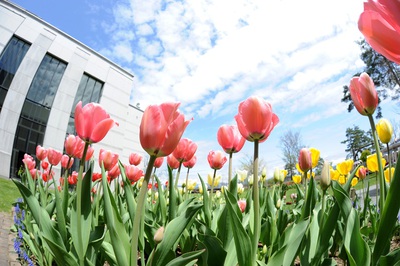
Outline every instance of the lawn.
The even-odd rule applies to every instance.
[[[17,198],[21,197],[21,196],[16,186],[11,179],[7,179],[3,178],[0,177],[0,212],[7,212],[11,211],[12,204],[16,201]]]

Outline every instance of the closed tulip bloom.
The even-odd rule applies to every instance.
[[[183,114],[178,111],[179,103],[164,103],[160,105],[149,105],[144,112],[140,126],[140,141],[143,148],[149,155],[159,157],[167,156],[172,153],[178,144],[186,128],[190,121],[185,119]]]
[[[74,158],[69,157],[68,155],[64,154],[61,159],[61,166],[65,169],[70,169],[74,162]],[[69,165],[68,163],[69,161]]]
[[[367,174],[367,168],[363,167],[365,166],[360,166],[357,171],[356,176],[360,179],[362,180],[365,179],[365,178]]]
[[[375,87],[374,83],[370,77],[367,73],[363,73],[358,77],[353,77],[350,82],[350,93],[353,103],[357,110],[361,115],[367,116],[373,114],[378,105],[378,96]]]
[[[118,125],[103,108],[102,106],[96,103],[88,103],[83,108],[81,100],[77,105],[75,109],[75,126],[77,134],[81,139],[87,142],[92,143],[96,143],[100,141],[105,137],[108,132],[115,124]]]
[[[312,168],[313,168],[317,167],[319,162],[320,156],[320,151],[314,148],[309,148],[310,152],[311,152],[312,164]]]
[[[143,170],[136,166],[132,165],[125,165],[125,170],[127,178],[132,182],[137,182],[140,178],[144,176],[144,174]]]
[[[120,175],[121,172],[120,171],[119,165],[117,164],[115,164],[112,169],[108,171],[108,175],[110,178],[112,180],[116,178]]]
[[[79,140],[80,141],[82,140],[77,136],[70,134],[66,137],[64,144],[64,146],[66,154],[70,155],[71,156],[75,156],[75,150]],[[83,148],[85,146],[82,146],[82,150]]]
[[[279,121],[279,119],[276,114],[273,113],[271,105],[263,99],[256,96],[252,96],[247,99],[239,104],[238,113],[235,117],[239,130],[242,136],[249,141],[253,142],[257,140],[261,142],[265,141],[268,137],[273,129]]]
[[[388,0],[369,0],[364,3],[364,12],[360,15],[358,23],[358,28],[364,36],[366,40],[374,50],[381,54],[388,59],[400,65],[400,7],[398,1]]]
[[[39,145],[36,148],[36,158],[41,161],[44,160],[47,156],[47,150]]]
[[[68,183],[71,185],[76,185],[77,183],[78,173],[75,171],[73,171],[71,175],[68,176]]]
[[[343,185],[344,184],[347,182],[347,177],[343,176],[345,175],[340,175],[338,179],[339,184]]]
[[[22,160],[24,164],[25,164],[29,171],[30,170],[31,170],[35,168],[36,167],[36,163],[32,156],[28,155],[29,154],[24,154],[24,159]]]
[[[375,154],[369,155],[366,162],[368,170],[372,172],[376,172],[379,171],[377,155],[375,152]],[[382,157],[381,156],[382,160],[381,160],[383,167],[386,163],[386,160]]]
[[[55,174],[54,171],[44,170],[42,174],[42,180],[45,182],[47,182],[53,178]]]
[[[217,135],[217,139],[219,144],[226,153],[230,154],[239,152],[242,148],[243,147],[246,140],[241,134],[238,129],[238,127],[233,125],[222,125],[218,130]]]
[[[312,159],[310,150],[307,148],[302,148],[300,151],[298,160],[299,166],[302,172],[306,172],[312,168]]]
[[[301,175],[294,175],[293,174],[292,179],[295,184],[300,184],[302,179]]]
[[[341,162],[337,164],[336,168],[340,173],[342,175],[347,176],[349,174],[353,167],[354,161],[352,159],[348,159],[348,160]]]
[[[141,162],[143,157],[140,154],[136,153],[131,153],[129,156],[129,163],[132,165],[138,166]]]
[[[164,227],[160,227],[156,232],[154,236],[154,240],[156,244],[158,244],[163,240],[164,232]]]
[[[393,128],[389,120],[388,120],[384,118],[380,119],[376,125],[376,128],[377,134],[381,142],[387,144],[389,143],[392,137],[393,133]]]
[[[330,163],[325,161],[321,172],[321,176],[320,183],[321,189],[325,191],[330,185],[331,181],[330,172]]]
[[[357,177],[353,177],[352,181],[351,182],[351,186],[354,187],[358,184],[358,178]]]
[[[197,144],[195,143],[191,140],[187,138],[182,138],[178,143],[178,144],[174,150],[173,152],[173,156],[180,162],[182,162],[189,161],[194,155],[197,150]]]
[[[60,152],[52,148],[50,148],[49,147],[47,156],[48,162],[52,165],[58,165],[60,162],[63,154]]]
[[[197,158],[195,154],[189,161],[184,161],[183,164],[185,167],[190,169],[193,168],[197,161]]]
[[[389,168],[388,168],[384,170],[384,176],[387,183],[390,183],[391,182],[391,178],[393,178],[395,170],[395,168],[393,167]]]
[[[243,214],[245,212],[247,203],[246,200],[238,200],[238,204],[239,208]]]
[[[172,155],[174,154],[171,154],[167,156],[167,162],[168,166],[172,169],[178,169],[180,164],[180,162]]]
[[[227,158],[223,152],[218,150],[219,151],[210,151],[207,158],[210,166],[213,169],[217,170],[221,169],[226,162],[227,160]]]
[[[118,162],[118,158],[119,158],[118,154],[112,152],[108,150],[100,149],[99,158],[99,165],[101,168],[102,164],[104,165],[104,169],[107,171],[111,170]]]
[[[48,170],[49,163],[46,161],[42,161],[41,164],[42,169],[46,170],[47,168]]]
[[[159,157],[155,160],[154,165],[155,168],[160,168],[162,166],[164,159],[164,157]]]

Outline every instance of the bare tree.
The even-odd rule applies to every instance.
[[[289,130],[280,137],[280,144],[283,156],[283,160],[285,164],[285,168],[288,172],[287,178],[290,178],[295,174],[296,168],[297,159],[300,151],[300,149],[304,147],[302,140],[301,135],[299,131],[293,131],[289,129]]]
[[[246,154],[245,158],[243,158],[240,162],[240,169],[248,171],[248,174],[249,176],[253,174],[253,164],[254,160],[252,155]],[[258,170],[259,175],[261,175],[262,169],[267,166],[266,165],[265,161],[261,158],[259,158],[258,165],[259,165]]]

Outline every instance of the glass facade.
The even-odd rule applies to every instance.
[[[15,36],[13,36],[5,47],[3,51],[0,55],[0,113],[2,108],[5,98],[11,83],[19,66],[26,54],[30,46],[30,44],[22,40]]]
[[[13,146],[10,177],[16,177],[16,174],[22,164],[22,159],[25,153],[27,153],[33,156],[35,155],[37,145],[43,145],[44,136],[51,108],[60,82],[66,68],[67,64],[48,54],[46,54],[41,63],[33,79],[23,106],[17,128]]]

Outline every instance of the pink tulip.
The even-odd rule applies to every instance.
[[[140,178],[144,176],[143,169],[142,171],[139,167],[132,165],[125,165],[125,169],[127,178],[132,182],[137,182]]]
[[[247,203],[246,200],[238,200],[238,205],[242,213],[243,213],[245,212]]]
[[[36,157],[39,161],[43,161],[47,156],[47,150],[39,145],[36,148]]]
[[[74,158],[67,156],[69,155],[64,154],[61,159],[61,165],[64,169],[68,169],[71,168],[74,162]],[[69,161],[69,165],[68,163]]]
[[[312,160],[311,151],[307,148],[302,148],[300,151],[298,160],[300,169],[304,172],[305,172],[311,169],[312,167]]]
[[[50,148],[49,147],[47,156],[48,162],[52,165],[58,165],[60,162],[63,154],[60,152],[52,148]]]
[[[118,154],[112,152],[108,150],[100,149],[99,158],[99,166],[101,167],[103,162],[104,168],[106,171],[110,171],[118,162],[118,158],[119,158]]]
[[[98,180],[101,180],[102,178],[102,174],[98,172],[96,172],[92,174],[92,182],[94,182]]]
[[[197,144],[192,141],[192,140],[185,138],[184,138],[180,140],[178,144],[174,150],[172,154],[179,162],[183,162],[188,161],[193,157],[197,149]]]
[[[190,121],[185,119],[183,114],[178,111],[179,103],[164,103],[160,105],[149,105],[144,112],[140,126],[140,141],[143,148],[150,156],[162,157],[171,154],[176,147],[183,133]]]
[[[240,151],[244,145],[244,144],[246,140],[241,134],[239,131],[237,126],[231,125],[223,125],[218,129],[217,136],[218,142],[225,152],[229,154],[232,153],[236,153]]]
[[[164,157],[159,157],[155,160],[154,164],[154,168],[160,168],[162,166],[164,159]]]
[[[179,166],[180,162],[172,155],[174,154],[171,154],[167,156],[167,162],[168,166],[172,169],[176,169],[180,167]]]
[[[364,3],[364,12],[360,15],[358,23],[359,29],[364,36],[366,40],[374,50],[381,54],[388,59],[400,65],[400,6],[398,1],[388,0],[369,0]]]
[[[80,101],[77,105],[75,109],[75,126],[78,136],[83,140],[90,143],[95,143],[101,141],[105,137],[108,132],[113,126],[115,124],[114,120],[110,118],[109,114],[104,110],[102,106],[96,103],[87,103],[82,109],[82,102]]]
[[[47,168],[48,170],[49,163],[46,161],[42,161],[41,164],[42,169],[46,170]]]
[[[279,121],[279,119],[276,114],[273,113],[271,105],[263,99],[256,96],[252,96],[240,103],[239,108],[239,113],[235,117],[239,130],[242,136],[246,139],[253,142],[253,141],[257,140],[261,142],[265,141],[268,137],[273,129]]]
[[[193,168],[197,161],[197,158],[195,154],[189,161],[184,161],[183,164],[185,167],[190,169]]]
[[[47,182],[52,179],[55,174],[54,171],[51,171],[51,172],[47,170],[44,170],[42,174],[42,180],[45,182]]]
[[[109,176],[112,180],[116,178],[120,175],[120,169],[118,164],[116,164],[112,169],[108,171],[108,174]]]
[[[32,179],[36,179],[38,175],[39,177],[41,174],[41,172],[35,168],[31,169],[29,171],[32,178]]]
[[[213,169],[217,170],[221,169],[226,162],[227,161],[227,157],[225,155],[222,151],[210,151],[207,158],[210,166]]]
[[[75,156],[77,147],[80,148],[79,143],[80,145],[80,142],[84,143],[79,137],[71,134],[69,134],[66,138],[64,143],[65,153],[71,156]],[[85,148],[84,147],[84,144],[82,145],[81,143],[82,148],[81,149]]]
[[[78,174],[76,171],[73,171],[71,175],[68,176],[68,183],[71,185],[75,185],[77,184]]]
[[[132,165],[138,166],[141,162],[143,157],[140,154],[136,153],[131,153],[129,157],[129,163]]]
[[[377,92],[375,88],[374,83],[370,77],[367,73],[363,73],[358,77],[352,77],[350,84],[350,94],[353,102],[358,112],[362,115],[368,116],[373,114],[378,105],[378,97]]]
[[[28,155],[29,154],[24,154],[24,159],[22,160],[24,164],[25,164],[29,171],[30,170],[31,170],[35,168],[36,167],[36,163],[32,156]]]

